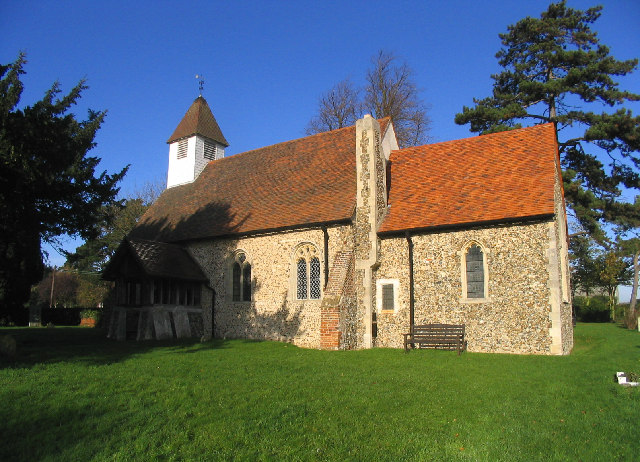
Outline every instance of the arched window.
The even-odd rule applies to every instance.
[[[233,301],[240,301],[241,297],[241,281],[242,277],[240,265],[238,262],[234,262],[232,271],[233,289],[233,298],[232,296]]]
[[[307,299],[308,290],[307,292],[308,285],[307,280],[307,264],[306,260],[300,258],[297,263],[297,299]]]
[[[320,299],[321,294],[320,287],[320,262],[317,257],[313,257],[310,261],[310,270],[309,283],[310,289],[309,291],[311,299]]]
[[[295,254],[296,264],[295,268],[296,272],[296,297],[299,300],[314,299],[321,299],[321,293],[320,276],[321,270],[320,265],[320,261],[316,247],[311,244],[303,244],[297,248]]]
[[[235,253],[232,263],[231,268],[232,301],[251,301],[251,266],[244,252],[240,251]]]
[[[484,274],[483,253],[481,248],[477,245],[473,244],[468,248],[466,255],[466,266],[467,298],[484,298]]]
[[[465,246],[459,254],[462,256],[462,265],[461,269],[462,277],[462,299],[472,303],[474,301],[483,302],[489,301],[488,292],[488,267],[487,256],[490,251],[476,242],[471,242]]]
[[[251,265],[247,262],[245,262],[242,275],[242,301],[251,301]]]

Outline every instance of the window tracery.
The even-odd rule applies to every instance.
[[[231,285],[232,301],[251,301],[252,297],[251,270],[251,265],[244,251],[239,251],[235,253],[231,266]]]
[[[320,261],[316,247],[312,244],[303,244],[297,248],[295,253],[296,271],[296,298],[299,300],[305,300],[307,299],[316,300],[321,298],[321,294],[320,273],[321,275]]]

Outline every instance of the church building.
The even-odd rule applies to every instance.
[[[401,348],[410,326],[431,323],[464,324],[468,351],[560,355],[571,353],[573,342],[565,208],[555,128],[549,124],[399,150],[391,119],[377,120],[367,115],[351,126],[224,157],[228,143],[203,96],[197,97],[169,139],[168,186],[118,248],[103,276],[116,282],[117,298],[108,334],[116,339],[211,338],[239,338],[273,340],[319,349]]]

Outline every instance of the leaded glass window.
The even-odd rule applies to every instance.
[[[315,257],[310,260],[310,299],[320,299],[321,292],[320,287],[320,263],[319,258]]]
[[[315,245],[308,243],[304,243],[297,246],[294,253],[294,258],[291,264],[296,266],[292,269],[295,275],[295,298],[298,300],[318,300],[322,297],[321,274],[321,266],[319,253]]]
[[[240,301],[241,297],[241,270],[239,262],[234,262],[232,270],[232,301]]]
[[[466,254],[466,284],[467,298],[485,298],[484,287],[484,280],[485,282],[483,254],[482,249],[476,244],[470,246]]]
[[[242,287],[243,287],[242,291],[243,297],[242,296],[243,301],[251,301],[251,265],[245,262],[245,265],[243,269],[242,279],[243,279]]]
[[[307,265],[306,260],[300,259],[297,263],[297,299],[307,299]]]
[[[244,252],[239,251],[234,255],[231,269],[232,285],[232,301],[251,301],[252,299],[251,266]]]

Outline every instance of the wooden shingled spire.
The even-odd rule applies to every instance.
[[[204,97],[198,96],[188,110],[167,142],[171,143],[181,139],[196,135],[199,135],[217,142],[228,148],[229,144],[223,134]]]

